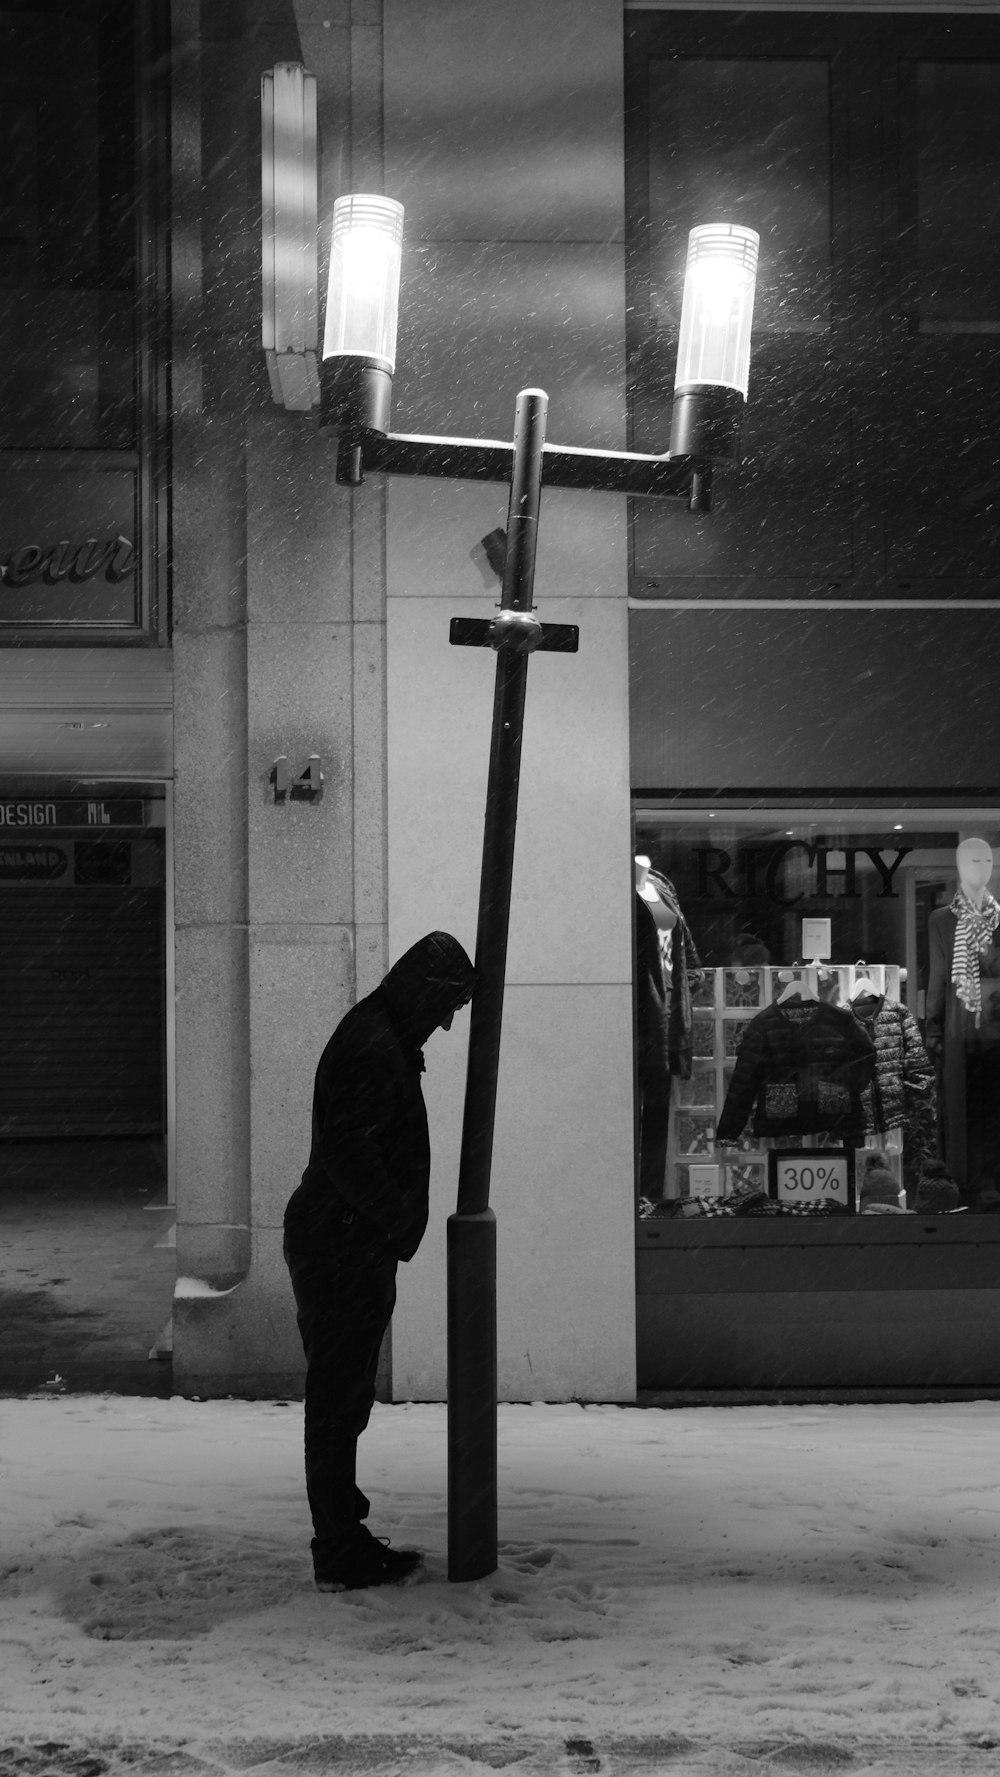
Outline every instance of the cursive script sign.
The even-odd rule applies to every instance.
[[[91,537],[78,541],[63,539],[51,544],[26,543],[11,551],[5,562],[0,565],[0,577],[8,587],[22,587],[38,583],[52,585],[65,581],[78,585],[101,577],[112,583],[119,583],[135,572],[137,558],[134,544],[120,533],[116,538],[102,540]]]

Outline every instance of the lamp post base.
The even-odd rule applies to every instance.
[[[490,1208],[482,1212],[449,1216],[447,1227],[448,1492],[448,1577],[450,1581],[475,1580],[494,1572],[498,1563],[497,1517],[496,1216]]]

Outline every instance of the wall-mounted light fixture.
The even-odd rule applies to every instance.
[[[318,346],[318,152],[316,79],[298,63],[278,63],[261,78],[262,294],[263,303],[262,342],[274,402],[290,411],[307,411],[319,403]]]
[[[367,430],[387,433],[395,357],[402,242],[403,206],[394,200],[372,194],[356,194],[340,197],[334,207],[323,351],[321,424],[334,427],[356,444]]]

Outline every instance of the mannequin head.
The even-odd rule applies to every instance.
[[[977,906],[981,906],[986,888],[989,884],[993,870],[993,854],[988,842],[979,838],[967,838],[959,844],[956,851],[956,864],[961,885],[971,901]]]
[[[652,914],[658,928],[661,932],[672,930],[677,921],[677,913],[673,906],[665,902],[655,882],[649,879],[650,859],[644,856],[635,856],[635,880],[636,892],[646,904]]]

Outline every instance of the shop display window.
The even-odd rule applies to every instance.
[[[635,815],[636,1165],[641,1222],[699,1215],[810,1218],[1000,1213],[1000,810],[974,809],[716,806],[639,806]]]

